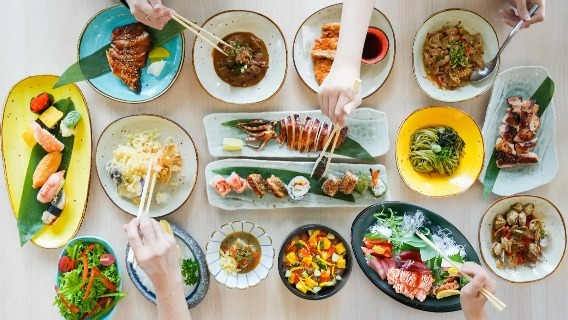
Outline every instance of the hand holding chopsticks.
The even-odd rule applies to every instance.
[[[436,245],[420,232],[416,232],[416,235],[422,239],[427,244],[433,249],[445,260],[451,265],[455,268],[467,279],[471,282],[473,279],[470,275],[462,271],[462,268],[453,261],[439,248]],[[502,311],[507,307],[503,302],[493,295],[490,291],[483,287],[480,288],[480,293],[484,295],[494,306],[497,310]]]
[[[170,17],[180,24],[185,27],[191,32],[202,39],[213,47],[217,50],[227,56],[227,53],[222,49],[205,37],[200,31],[208,35],[220,43],[234,50],[235,48],[221,39],[187,19],[176,13],[172,12],[170,15]]]

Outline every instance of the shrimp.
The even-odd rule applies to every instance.
[[[64,149],[64,145],[54,136],[48,131],[44,129],[36,122],[32,120],[29,124],[34,132],[34,137],[37,142],[42,146],[44,150],[50,153],[53,152],[60,152]]]

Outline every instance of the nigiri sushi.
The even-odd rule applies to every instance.
[[[219,175],[213,180],[212,184],[213,188],[222,196],[226,196],[227,194],[231,192],[231,187],[224,178],[220,175]]]
[[[375,197],[379,197],[381,196],[386,192],[388,188],[382,179],[379,178],[379,174],[380,172],[379,170],[375,170],[369,169],[371,174],[371,183],[370,187],[371,191]]]
[[[308,192],[310,188],[310,183],[308,179],[307,179],[303,176],[297,176],[292,179],[288,185],[288,193],[291,199],[296,200],[300,200],[304,198],[304,197]]]
[[[42,187],[39,192],[37,196],[37,200],[43,203],[48,203],[52,201],[56,196],[62,188],[64,184],[64,178],[65,170],[62,170],[51,175]]]
[[[263,178],[260,174],[251,174],[247,177],[247,181],[249,186],[255,194],[261,197],[265,194],[266,191],[265,182]]]
[[[276,198],[284,198],[288,193],[287,186],[283,183],[281,179],[272,175],[270,178],[266,179],[266,185],[267,187]]]
[[[226,181],[232,188],[235,192],[240,193],[244,192],[249,186],[248,185],[247,181],[241,177],[235,172],[233,172],[226,180]]]
[[[47,210],[43,212],[42,221],[47,225],[52,225],[60,216],[65,207],[66,203],[66,196],[64,190],[61,190],[57,195],[51,202],[50,206]]]
[[[340,191],[345,194],[348,195],[352,194],[357,184],[359,178],[349,171],[346,171],[346,172],[342,178],[341,185],[340,183],[339,191]]]
[[[36,122],[32,120],[29,123],[31,127],[34,132],[34,137],[37,142],[43,147],[45,151],[50,152],[60,152],[64,149],[64,145],[54,136],[48,131],[44,129]]]
[[[43,157],[41,161],[38,164],[34,172],[33,177],[32,187],[37,188],[42,187],[51,175],[56,172],[59,167],[61,163],[62,157],[62,153],[58,152],[52,152]]]
[[[362,173],[360,173],[358,177],[358,181],[357,182],[354,190],[360,194],[362,195],[364,194],[371,183],[371,179],[366,175]]]
[[[335,176],[331,174],[329,174],[327,178],[324,182],[322,186],[322,191],[327,195],[331,197],[334,197],[337,192],[338,192],[341,181],[340,179]]]

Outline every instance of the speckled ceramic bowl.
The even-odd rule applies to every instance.
[[[199,280],[197,284],[192,286],[184,285],[184,291],[187,304],[190,309],[198,305],[205,297],[208,291],[210,282],[210,277],[208,271],[204,253],[194,238],[186,231],[179,226],[170,222],[170,225],[174,234],[182,255],[182,259],[193,259],[197,261],[199,265]],[[156,297],[153,285],[145,273],[141,270],[139,266],[134,267],[132,263],[127,262],[127,258],[131,249],[130,245],[127,245],[125,255],[126,270],[133,284],[144,297],[156,305]]]
[[[272,245],[272,240],[268,234],[260,227],[248,221],[233,221],[233,222],[225,224],[212,234],[211,238],[206,247],[206,258],[209,270],[216,280],[229,288],[233,288],[244,289],[258,285],[264,279],[268,276],[270,270],[273,266],[275,251]],[[260,263],[252,271],[242,274],[230,274],[223,270],[220,265],[220,247],[223,240],[229,235],[236,232],[244,232],[249,233],[257,239],[261,247],[261,256]]]
[[[287,48],[284,36],[278,26],[269,18],[259,13],[242,10],[232,10],[218,13],[206,20],[202,27],[220,38],[236,32],[250,32],[265,42],[269,55],[269,68],[265,76],[258,84],[246,88],[232,87],[218,77],[213,66],[212,52],[213,48],[201,38],[196,37],[193,47],[193,63],[198,81],[208,94],[214,98],[228,103],[239,104],[250,104],[262,102],[273,97],[281,88],[286,77],[287,69]]]

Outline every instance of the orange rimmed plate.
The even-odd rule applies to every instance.
[[[2,153],[4,164],[4,170],[8,193],[12,209],[17,219],[27,167],[32,149],[28,147],[21,136],[22,132],[29,126],[29,121],[38,117],[29,110],[30,99],[42,92],[51,93],[54,97],[54,101],[70,97],[82,118],[77,127],[77,132],[75,137],[73,151],[64,189],[66,193],[67,200],[65,209],[56,223],[51,226],[45,226],[30,240],[36,245],[43,248],[60,248],[75,236],[81,225],[87,205],[90,177],[91,151],[91,127],[89,111],[83,95],[79,88],[73,84],[55,89],[51,89],[60,77],[52,75],[37,75],[26,78],[15,84],[6,98],[2,122]]]
[[[433,106],[419,109],[409,115],[399,128],[396,144],[396,162],[400,176],[409,188],[416,192],[429,197],[449,197],[465,192],[474,184],[481,171],[484,161],[484,146],[482,134],[477,124],[467,113],[455,108],[440,106]],[[464,153],[460,159],[458,169],[450,176],[445,176],[438,173],[420,173],[413,168],[409,158],[411,137],[416,130],[425,128],[445,126],[453,128],[465,142]]]

